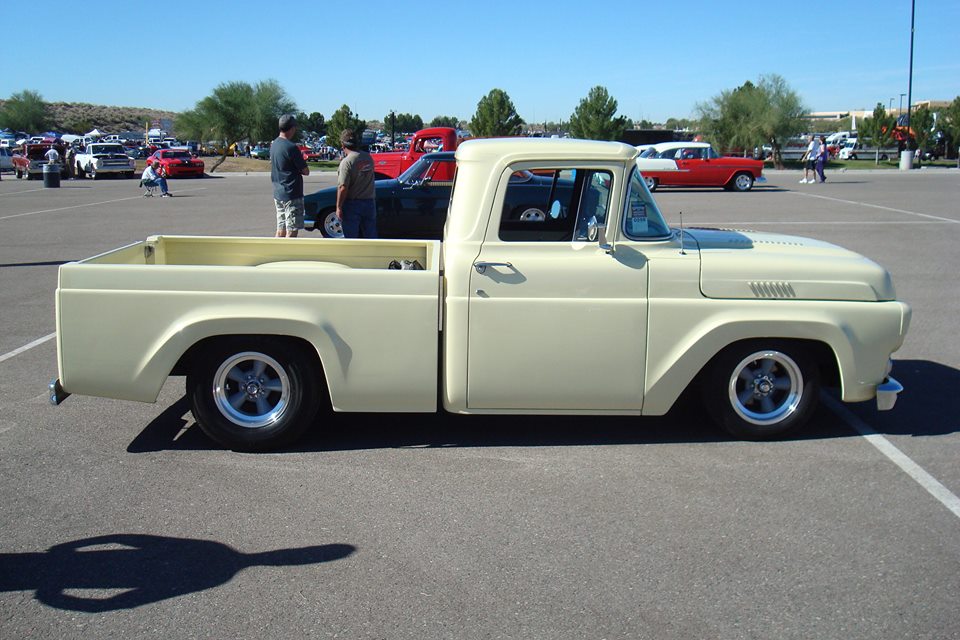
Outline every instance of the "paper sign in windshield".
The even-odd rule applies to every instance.
[[[646,211],[646,203],[638,200],[631,200],[630,235],[636,236],[645,234],[648,230],[648,221]]]

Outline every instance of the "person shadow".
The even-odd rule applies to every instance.
[[[77,540],[57,545],[42,553],[0,553],[0,591],[35,590],[35,599],[51,607],[66,610],[92,613],[130,609],[167,599],[216,587],[226,583],[242,570],[258,566],[282,567],[322,563],[345,558],[357,550],[350,544],[330,544],[246,554],[217,541],[139,534],[111,534]],[[76,590],[95,590],[75,594]]]

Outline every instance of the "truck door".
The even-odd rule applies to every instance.
[[[647,318],[647,264],[639,252],[606,252],[597,240],[589,241],[587,230],[591,217],[604,224],[614,207],[622,206],[623,166],[597,167],[545,168],[527,165],[511,167],[501,178],[495,206],[501,209],[492,215],[484,240],[471,271],[468,326],[467,409],[550,410],[638,410],[642,408]],[[530,170],[541,185],[539,196],[534,196],[529,183],[510,182],[511,171]],[[526,189],[522,196],[510,193],[510,189]]]

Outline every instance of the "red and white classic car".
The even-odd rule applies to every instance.
[[[764,182],[762,175],[763,161],[746,158],[719,155],[708,142],[666,142],[645,147],[637,160],[637,164],[645,180],[649,190],[653,191],[659,186],[706,187],[722,187],[727,190],[740,191],[750,191],[756,182]]]

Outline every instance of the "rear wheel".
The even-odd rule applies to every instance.
[[[76,169],[76,175],[78,179],[83,179],[86,177],[86,173],[80,164],[77,164]]]
[[[201,353],[187,379],[187,389],[193,414],[202,430],[215,441],[234,450],[255,451],[275,448],[293,442],[311,425],[316,415],[322,395],[319,370],[313,358],[288,340],[260,337],[238,338],[218,342]]]
[[[653,192],[657,189],[658,185],[658,178],[648,177],[644,176],[644,181],[649,191]]]
[[[753,440],[767,439],[783,435],[804,425],[809,419],[817,405],[819,389],[819,370],[800,343],[768,340],[740,343],[729,347],[719,354],[707,370],[702,389],[704,400],[712,418],[722,427],[736,437]]]
[[[746,192],[751,190],[754,183],[754,179],[752,175],[748,173],[738,173],[731,182],[732,190],[739,192]]]

